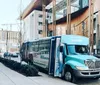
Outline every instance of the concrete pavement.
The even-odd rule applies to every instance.
[[[54,84],[61,85],[76,85],[65,81],[58,78],[54,78],[42,73],[38,73],[42,76],[32,77],[27,77],[23,75],[22,75],[19,73],[12,70],[7,67],[6,67],[2,64],[0,62],[0,85],[56,85]]]

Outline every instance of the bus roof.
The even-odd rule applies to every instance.
[[[89,38],[83,36],[75,35],[62,35],[61,38],[61,42],[69,45],[89,45]]]
[[[89,38],[83,36],[75,35],[62,35],[60,36],[55,36],[42,38],[31,41],[25,42],[23,43],[30,43],[39,41],[43,40],[47,40],[52,39],[61,38],[61,43],[64,43],[70,45],[89,45]]]
[[[62,36],[50,36],[52,37],[47,37],[36,39],[32,41],[29,42],[32,42],[42,40],[54,39],[55,38],[60,38]]]

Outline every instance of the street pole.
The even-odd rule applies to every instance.
[[[21,48],[22,38],[21,30],[22,28],[22,24],[21,20],[22,18],[21,13],[22,15],[22,7],[21,9],[22,5],[22,0],[20,0],[20,26],[19,39],[20,46]]]
[[[82,28],[83,36],[85,36],[85,23],[86,22],[82,21]]]
[[[93,53],[93,44],[94,46],[93,39],[93,32],[94,30],[93,25],[93,21],[94,15],[93,17],[94,13],[93,15],[94,11],[94,0],[89,0],[89,20],[90,18],[89,22],[90,26],[89,24],[90,27],[89,30],[90,31],[89,35],[90,41],[90,51],[92,55]]]
[[[67,23],[66,21],[67,25],[66,32],[67,34],[71,34],[71,0],[67,0],[66,3],[67,1],[67,10],[66,8],[67,12],[66,10],[67,14],[67,18],[66,16],[67,19]]]
[[[47,1],[43,0],[42,1],[42,5],[43,17],[43,37],[46,37],[47,36],[46,25],[46,10],[45,12],[46,3],[45,2]]]
[[[53,13],[53,36],[56,36],[56,0],[53,0],[53,8],[52,13],[53,11],[52,15]]]
[[[8,31],[6,31],[6,52],[8,52]]]

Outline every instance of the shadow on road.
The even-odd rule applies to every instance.
[[[100,79],[78,79],[76,83],[78,85],[100,85]]]

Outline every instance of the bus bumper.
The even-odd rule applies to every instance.
[[[100,70],[87,70],[85,71],[73,70],[76,77],[85,78],[99,78],[100,76]]]

